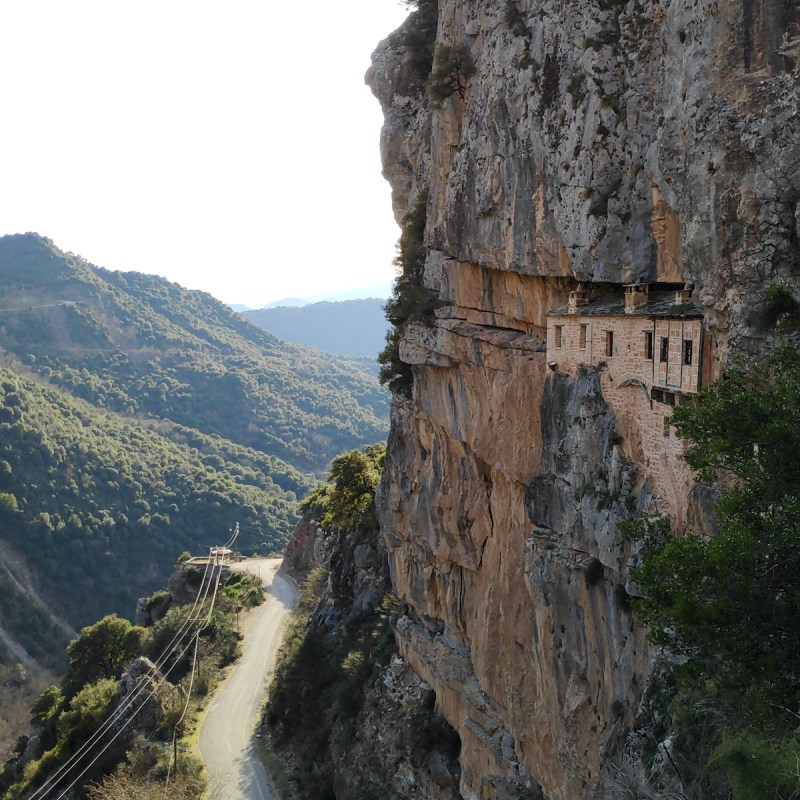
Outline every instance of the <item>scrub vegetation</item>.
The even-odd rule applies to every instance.
[[[101,270],[35,234],[0,237],[0,542],[35,568],[37,591],[76,629],[108,613],[133,614],[137,597],[149,594],[165,581],[180,551],[195,552],[226,540],[235,522],[241,523],[240,547],[246,552],[280,552],[297,521],[297,501],[313,488],[333,457],[342,450],[384,438],[389,397],[372,374],[353,361],[280,341],[205,293],[190,291],[156,276]],[[11,577],[0,571],[0,622],[35,659],[52,670],[63,670],[64,631]]]
[[[645,597],[634,602],[637,612],[649,628],[652,641],[663,646],[677,658],[669,688],[663,696],[664,732],[675,731],[673,760],[683,785],[708,800],[785,800],[800,796],[800,777],[798,770],[800,703],[800,522],[800,352],[788,344],[758,363],[735,366],[702,394],[699,404],[677,407],[670,421],[688,445],[685,457],[703,482],[717,482],[724,487],[717,508],[720,531],[712,538],[672,536],[667,519],[641,520],[628,530],[628,535],[644,541],[646,556],[635,576]]]
[[[0,796],[5,800],[20,800],[48,782],[48,794],[64,791],[75,780],[77,786],[86,788],[91,800],[180,798],[198,797],[205,788],[200,765],[183,744],[182,737],[192,732],[197,710],[216,681],[219,670],[237,657],[239,647],[234,618],[239,609],[261,603],[260,581],[252,576],[234,573],[227,577],[212,606],[210,596],[196,610],[189,606],[174,606],[150,628],[138,627],[112,614],[84,628],[66,648],[67,670],[60,684],[45,689],[32,704],[31,718],[36,738],[22,737],[0,775]],[[121,724],[130,715],[118,713],[112,727],[104,727],[123,701],[120,690],[120,675],[141,655],[160,665],[148,684],[154,695],[145,710],[126,727]],[[97,737],[89,750],[82,749],[96,733]],[[201,622],[188,623],[189,615]],[[168,771],[172,781],[166,786]]]
[[[392,326],[386,337],[386,345],[378,359],[381,365],[380,376],[381,383],[387,384],[392,391],[410,396],[413,380],[412,367],[401,360],[399,350],[402,337],[408,324],[414,321],[430,324],[434,321],[434,312],[440,305],[436,293],[424,285],[424,271],[426,255],[425,239],[426,213],[428,193],[427,189],[420,194],[414,207],[404,218],[395,262],[398,272],[392,296],[386,305],[386,316]]]
[[[321,566],[310,571],[302,586],[297,609],[290,620],[270,685],[265,720],[277,750],[291,744],[299,762],[315,768],[298,770],[294,776],[298,795],[306,800],[321,800],[330,796],[337,753],[344,753],[356,734],[356,721],[365,699],[365,688],[395,651],[392,621],[399,609],[385,576],[377,582],[384,595],[362,610],[352,610],[352,552],[361,545],[375,545],[379,533],[374,511],[374,498],[383,465],[386,448],[377,444],[362,451],[355,450],[334,459],[327,485],[315,491],[305,503],[305,509],[336,541],[334,559],[338,566],[334,573]],[[324,608],[333,602],[338,611],[325,620]],[[324,592],[329,600],[319,604]]]

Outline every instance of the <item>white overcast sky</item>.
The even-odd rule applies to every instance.
[[[349,288],[373,286],[390,280],[397,230],[392,216],[388,186],[381,176],[379,153],[380,107],[362,80],[375,45],[401,23],[407,12],[398,0],[283,0],[229,0],[214,2],[203,0],[1,0],[0,9],[0,234],[35,231],[102,267],[157,273],[191,288],[207,290],[224,301],[257,307],[289,295],[302,297]]]

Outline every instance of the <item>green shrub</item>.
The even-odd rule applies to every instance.
[[[404,24],[397,33],[399,43],[407,47],[407,60],[410,67],[413,81],[417,87],[422,87],[430,74],[433,63],[433,56],[438,20],[438,0],[407,0],[406,5],[414,10]]]
[[[701,481],[713,481],[721,475],[732,476],[718,502],[719,532],[711,539],[695,535],[672,536],[668,519],[642,519],[626,527],[626,534],[642,542],[645,557],[640,568],[632,573],[644,596],[634,601],[634,610],[648,627],[651,640],[679,656],[680,665],[673,670],[674,698],[670,709],[676,732],[676,757],[683,757],[688,770],[707,767],[703,777],[728,783],[736,800],[758,797],[773,800],[791,796],[785,788],[787,757],[776,743],[791,741],[796,753],[800,682],[797,658],[800,647],[800,465],[796,456],[800,446],[800,352],[787,346],[753,365],[736,365],[702,394],[700,404],[685,404],[674,410],[671,421],[688,446],[684,456]]]
[[[445,100],[454,95],[463,100],[465,96],[468,81],[476,73],[476,66],[468,47],[464,45],[437,44],[435,48],[432,68],[427,87],[428,96],[433,106],[440,106]]]
[[[4,492],[0,494],[0,511],[6,511],[4,512],[14,513],[19,511],[19,505],[16,496],[12,493]]]
[[[427,188],[419,196],[415,205],[403,220],[401,236],[398,245],[398,253],[394,262],[399,272],[393,288],[393,293],[385,308],[387,319],[393,326],[387,334],[387,344],[377,359],[381,365],[380,380],[382,384],[388,384],[391,390],[409,396],[413,380],[411,367],[400,360],[399,344],[408,323],[414,321],[433,322],[435,309],[441,306],[435,293],[423,284],[426,250],[424,242],[428,193]]]
[[[71,697],[87,683],[103,678],[119,678],[124,665],[141,653],[145,632],[144,628],[132,625],[128,620],[121,619],[116,615],[108,615],[93,625],[83,628],[79,636],[67,646],[69,664],[62,685],[64,693],[67,698]]]
[[[329,484],[315,491],[300,507],[307,509],[314,509],[323,527],[335,527],[342,531],[349,531],[361,527],[378,530],[374,507],[374,497],[382,471],[386,450],[385,445],[377,444],[366,447],[363,451],[354,450],[339,456],[333,460],[328,476]]]
[[[780,332],[791,332],[800,329],[800,304],[795,297],[793,289],[787,284],[782,282],[775,282],[767,286],[764,291],[764,298],[761,310],[756,315],[756,323],[761,330],[776,329]]]
[[[38,725],[42,726],[47,724],[53,717],[59,713],[63,707],[64,697],[59,687],[53,685],[44,690],[37,698],[32,707],[32,719]]]
[[[800,738],[796,735],[778,742],[760,740],[751,736],[744,735],[735,737],[726,736],[710,757],[709,764],[725,773],[732,788],[734,800],[781,800],[800,796],[800,775],[798,771],[798,760],[800,752]]]

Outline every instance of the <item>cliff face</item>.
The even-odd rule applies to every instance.
[[[344,800],[361,800],[380,797],[389,800],[459,800],[458,735],[435,709],[436,694],[395,650],[389,618],[397,616],[390,590],[386,551],[375,530],[362,526],[350,531],[321,527],[311,511],[302,518],[286,551],[281,571],[302,584],[300,605],[310,604],[310,613],[303,629],[304,644],[293,657],[286,685],[273,687],[265,728],[293,774],[300,798],[309,799],[335,797]],[[319,584],[319,592],[306,596],[314,581]],[[289,640],[298,633],[290,631]]]
[[[513,0],[439,0],[437,42],[464,52],[476,71],[435,109],[408,70],[416,48],[407,25],[379,46],[367,79],[386,113],[380,148],[399,221],[428,186],[425,282],[443,301],[434,325],[408,324],[399,352],[415,374],[411,399],[395,398],[388,455],[378,502],[394,590],[409,609],[397,626],[401,654],[436,693],[437,706],[461,736],[461,792],[464,797],[597,798],[610,791],[614,773],[633,756],[625,747],[653,669],[654,653],[630,613],[628,569],[636,554],[618,531],[618,520],[644,512],[670,513],[682,527],[712,527],[707,494],[695,488],[665,421],[663,437],[651,435],[646,417],[659,405],[607,365],[564,372],[547,366],[547,316],[582,282],[608,291],[635,282],[693,286],[690,303],[703,314],[708,379],[716,377],[727,358],[760,350],[764,339],[751,325],[764,285],[782,279],[796,286],[800,221],[800,127],[797,123],[799,20],[790,4],[694,0],[679,2]]]

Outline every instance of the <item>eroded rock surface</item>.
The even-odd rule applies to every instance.
[[[408,66],[416,54],[406,26],[379,45],[367,78],[386,115],[381,144],[385,175],[392,184],[395,216],[400,221],[428,188],[425,283],[443,301],[434,324],[412,323],[406,329],[399,355],[413,367],[413,396],[395,399],[386,469],[378,497],[394,590],[408,610],[397,627],[401,655],[436,693],[437,706],[461,735],[461,793],[465,798],[544,797],[562,800],[605,796],[617,766],[630,763],[628,735],[652,671],[654,654],[629,610],[631,547],[619,533],[618,521],[642,512],[679,512],[681,526],[713,532],[713,494],[692,488],[691,474],[677,459],[669,464],[668,503],[654,490],[656,466],[634,419],[613,412],[601,368],[564,376],[546,365],[546,315],[582,282],[616,289],[635,281],[692,286],[691,303],[701,311],[719,361],[761,349],[765,335],[753,327],[764,285],[780,279],[798,288],[800,175],[797,60],[800,48],[797,11],[776,0],[757,5],[703,0],[666,1],[438,0],[437,42],[466,51],[476,70],[464,88],[433,108]]]

